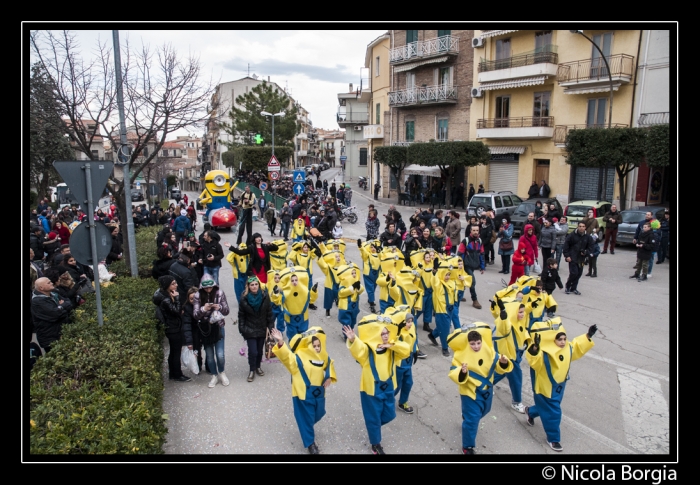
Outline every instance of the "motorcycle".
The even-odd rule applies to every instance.
[[[359,181],[358,183],[360,188],[367,190],[368,188],[368,181],[366,177],[361,176],[359,177]]]
[[[355,224],[359,218],[355,212],[356,207],[352,206],[350,207],[344,207],[340,208],[340,211],[337,217],[340,222],[347,218],[348,222]]]

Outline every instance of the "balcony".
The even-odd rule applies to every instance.
[[[302,133],[297,134],[297,139],[308,139],[308,135],[306,133],[300,132]]]
[[[670,121],[670,112],[656,112],[654,113],[643,113],[639,116],[638,123],[639,126],[650,126],[660,124],[668,124]]]
[[[517,118],[504,118],[482,119],[477,120],[477,133],[476,138],[499,139],[543,139],[552,138],[554,131],[554,121],[553,117],[521,117]]]
[[[586,125],[588,124],[574,125],[556,125],[554,130],[553,141],[556,146],[560,147],[564,147],[566,142],[566,137],[569,131],[575,129],[600,128],[608,128],[608,123],[602,125],[598,124]],[[628,127],[628,124],[623,124],[615,123],[610,126],[613,128],[621,128]]]
[[[447,35],[423,41],[412,42],[402,46],[396,47],[390,50],[390,56],[389,60],[391,64],[397,65],[413,61],[427,60],[445,56],[451,57],[459,54],[459,45],[458,38]]]
[[[534,51],[513,56],[509,58],[496,60],[487,60],[482,58],[478,67],[479,72],[478,77],[479,83],[484,83],[508,80],[542,75],[551,76],[556,76],[558,71],[558,55],[556,51],[557,46],[551,45],[545,48],[545,51]]]
[[[308,152],[307,150],[299,150],[298,149],[297,154],[299,157],[303,157],[307,156]]]
[[[337,121],[340,127],[343,128],[350,124],[369,124],[369,112],[365,111],[355,112],[340,112],[340,110],[337,114]]]
[[[634,57],[626,54],[618,54],[606,57],[610,68],[610,77],[604,62],[601,58],[582,60],[559,64],[557,74],[558,84],[563,87],[565,94],[586,94],[610,91],[610,78],[612,77],[614,91],[617,91],[622,84],[627,84],[631,82],[634,69]]]
[[[389,106],[409,106],[421,104],[453,104],[457,102],[457,90],[455,86],[446,84],[440,85],[417,87],[399,91],[389,92]]]

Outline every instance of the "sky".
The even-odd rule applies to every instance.
[[[247,76],[250,64],[250,75],[255,74],[266,81],[268,77],[282,88],[287,87],[292,97],[306,109],[315,128],[338,129],[336,118],[338,106],[337,93],[349,91],[349,83],[358,86],[364,64],[367,45],[388,30],[241,30],[239,25],[232,25],[232,30],[119,30],[119,39],[123,50],[127,39],[133,48],[147,43],[152,49],[169,42],[181,56],[186,57],[189,53],[199,57],[205,79],[212,78],[215,84],[237,80]],[[87,57],[93,56],[98,39],[112,47],[112,30],[75,30],[81,48]],[[200,128],[190,132],[198,135],[203,134]]]

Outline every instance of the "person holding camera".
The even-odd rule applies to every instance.
[[[569,275],[565,287],[565,294],[573,293],[577,295],[581,295],[577,288],[579,280],[582,274],[584,263],[587,257],[594,254],[593,240],[586,231],[586,225],[582,220],[578,224],[577,229],[567,236],[564,244],[563,253],[565,261],[569,263]]]

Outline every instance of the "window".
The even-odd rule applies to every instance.
[[[381,124],[380,119],[380,115],[381,111],[380,109],[381,105],[382,104],[378,103],[376,105],[376,124]]]
[[[415,86],[415,73],[407,73],[406,76],[406,89],[409,90],[414,88]]]
[[[362,166],[367,166],[367,148],[360,148],[359,153],[360,151],[359,165]]]
[[[551,92],[538,92],[534,93],[533,118],[532,126],[549,126],[549,120]]]
[[[162,152],[162,156],[164,157],[168,157],[169,155],[168,149],[163,149]]]
[[[380,56],[377,56],[376,59],[375,72],[375,76],[379,76],[380,70]]]
[[[508,127],[509,109],[510,96],[500,96],[496,98],[496,111],[495,118],[494,127]]]
[[[452,67],[444,67],[436,69],[437,75],[437,84],[444,86],[450,86],[452,83]]]
[[[538,63],[550,61],[550,56],[549,54],[552,50],[552,31],[544,31],[540,32],[535,32],[535,53],[534,62]]]
[[[447,36],[451,35],[451,30],[438,30],[438,37]]]
[[[593,78],[607,77],[608,73],[605,67],[605,62],[601,58],[600,53],[596,47],[592,44],[592,56],[590,77]],[[611,52],[611,48],[613,33],[609,31],[609,33],[594,35],[592,37],[593,42],[598,45],[607,59],[609,59]]]
[[[448,50],[450,46],[449,37],[451,34],[451,30],[438,30],[438,50],[442,52]]]
[[[148,157],[148,152],[149,154],[148,147],[144,147],[142,151],[144,157]]]
[[[410,141],[410,142],[414,141],[414,121],[406,121],[405,124],[405,141]]]
[[[448,139],[448,120],[446,119],[442,119],[438,120],[438,140],[443,141],[447,141]]]
[[[589,99],[588,102],[587,119],[586,123],[588,128],[597,127],[605,127],[605,118],[608,98],[601,98],[599,99]]]
[[[98,160],[99,158],[99,154],[98,150],[91,150],[92,159],[94,160]]]
[[[500,196],[494,196],[493,198],[494,204],[496,209],[504,207],[503,206],[503,202]],[[508,200],[507,196],[503,198],[504,200],[508,201]]]
[[[511,39],[500,39],[496,41],[496,69],[501,69],[508,68],[510,64],[511,52]]]
[[[406,30],[406,43],[408,51],[407,53],[407,57],[413,57],[417,55],[417,51],[418,43],[417,45],[418,37],[418,30]]]

